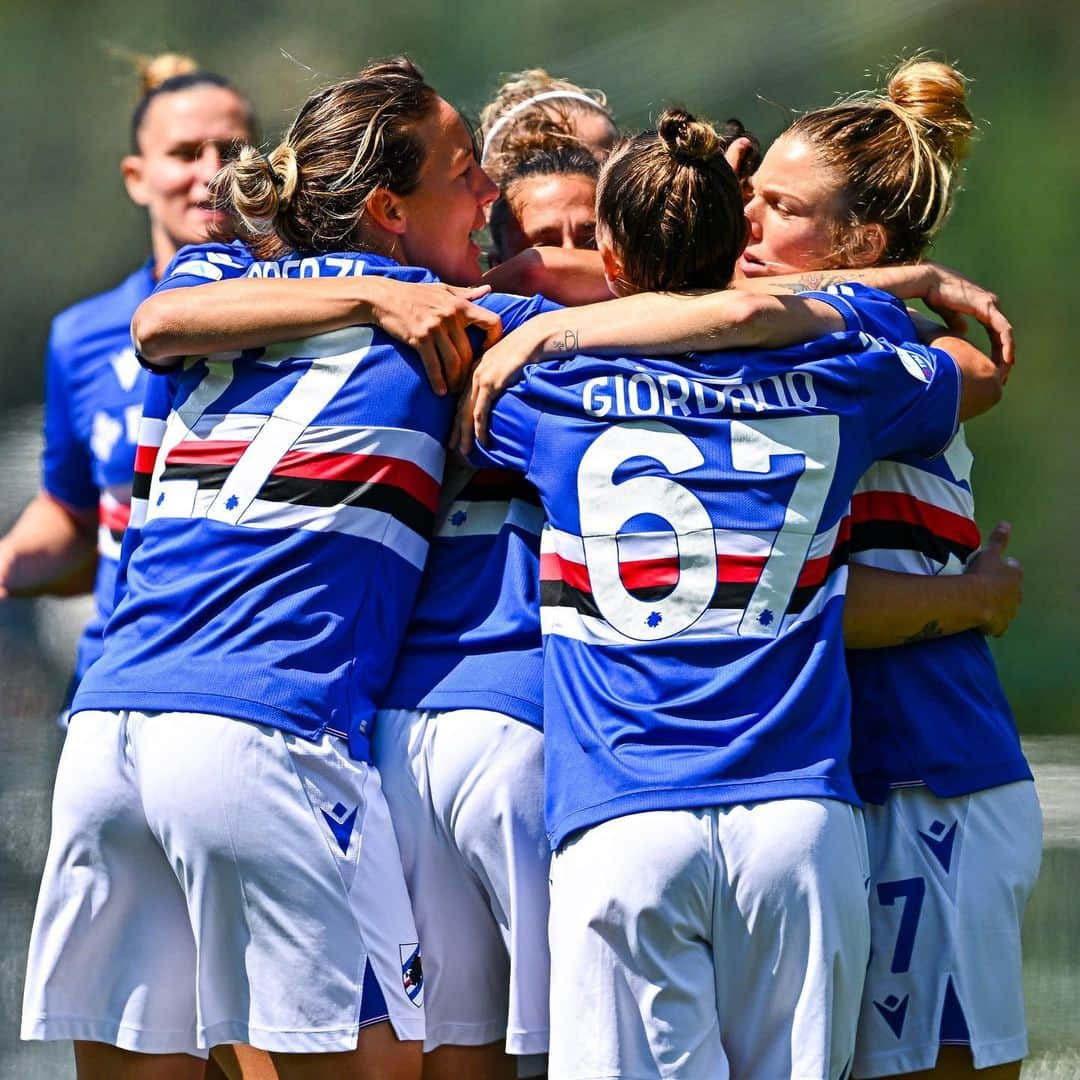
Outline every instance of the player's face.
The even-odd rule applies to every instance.
[[[249,138],[250,115],[248,106],[233,90],[206,85],[157,96],[149,104],[138,138],[141,153],[124,159],[124,176],[132,200],[148,209],[155,237],[175,249],[185,244],[205,242],[210,227],[224,225],[224,218],[209,208],[208,182],[222,164],[222,151],[236,140]]]
[[[810,146],[797,136],[782,136],[772,145],[751,181],[753,194],[745,209],[749,225],[748,243],[737,265],[737,274],[746,277],[778,275],[831,266],[837,261],[836,243],[837,227],[843,207],[843,197],[839,185],[831,171],[823,166]]]
[[[595,208],[596,184],[592,178],[579,175],[557,175],[531,178],[515,183],[511,189],[510,207],[512,214],[506,228],[500,257],[505,260],[532,246],[550,246],[568,249],[595,248],[596,213]]]
[[[440,98],[436,108],[418,129],[427,151],[417,188],[410,194],[399,198],[404,220],[404,230],[399,236],[404,262],[430,269],[445,281],[455,284],[474,284],[482,277],[481,250],[471,235],[485,225],[485,209],[497,196],[499,190],[479,165],[470,133],[456,110]]]

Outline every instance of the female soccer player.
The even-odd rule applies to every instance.
[[[1016,1077],[1026,1050],[1019,927],[1041,860],[1041,816],[1032,779],[985,638],[974,630],[947,637],[930,621],[900,647],[850,652],[847,661],[853,689],[853,772],[865,809],[871,861],[870,901],[873,953],[865,990],[854,1069],[856,1077],[905,1075]],[[884,94],[856,98],[802,117],[772,146],[754,180],[754,197],[746,210],[752,236],[739,265],[744,274],[754,276],[846,265],[864,266],[920,259],[944,221],[973,127],[961,74],[944,64],[911,61],[896,70]],[[972,459],[961,430],[939,457],[895,456],[875,464],[860,481],[852,503],[851,551],[853,563],[923,575],[959,574],[979,543],[970,482]]]
[[[128,519],[135,447],[146,381],[130,346],[130,319],[181,245],[204,241],[221,216],[209,209],[207,183],[220,166],[224,147],[251,135],[253,119],[250,103],[222,76],[200,70],[190,58],[168,54],[144,61],[141,68],[142,93],[131,120],[131,151],[120,164],[129,197],[149,213],[152,255],[118,287],[80,303],[59,315],[53,323],[48,350],[43,488],[0,543],[0,595],[72,594],[94,588],[95,612],[80,641],[75,670],[76,684],[101,651],[102,631],[113,607],[119,546]]]
[[[545,653],[545,739],[548,827],[552,845],[552,1074],[562,1077],[633,1075],[713,1076],[725,1061],[733,1075],[839,1077],[849,1063],[868,944],[865,843],[846,760],[848,709],[840,630],[844,579],[840,522],[859,474],[877,455],[911,447],[936,453],[953,437],[957,417],[987,408],[1000,394],[1000,369],[978,360],[965,374],[961,395],[952,358],[917,345],[891,346],[866,334],[884,298],[851,288],[847,332],[781,352],[597,361],[587,356],[530,369],[494,408],[491,446],[478,460],[516,468],[537,485],[548,519],[541,571]],[[655,132],[640,137],[606,163],[598,191],[599,238],[608,279],[618,293],[725,286],[745,241],[740,193],[714,130],[670,109]]]
[[[79,688],[56,785],[52,838],[31,944],[22,1030],[26,1038],[73,1038],[82,1077],[197,1077],[207,1046],[242,1041],[271,1052],[281,1078],[419,1076],[423,991],[419,944],[377,773],[366,764],[372,715],[406,625],[430,537],[453,402],[431,391],[417,356],[366,327],[240,355],[212,356],[149,385],[137,459],[135,512],[125,551],[126,593],[110,621],[105,650]],[[311,97],[270,160],[248,147],[228,169],[233,211],[258,235],[258,248],[304,251],[304,259],[258,264],[237,244],[188,249],[163,285],[169,289],[248,272],[435,279],[407,264],[428,264],[453,281],[479,278],[479,248],[470,240],[496,190],[477,165],[468,129],[411,64],[401,59],[372,67]],[[540,304],[512,297],[479,301],[510,326]]]

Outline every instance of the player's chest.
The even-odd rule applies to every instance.
[[[146,373],[140,367],[128,340],[126,332],[103,342],[92,352],[81,357],[71,381],[71,408],[78,437],[89,451],[95,482],[103,488],[131,481],[144,397]]]

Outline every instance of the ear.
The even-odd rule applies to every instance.
[[[598,249],[602,258],[605,276],[612,286],[621,279],[623,272],[623,266],[620,258],[611,244],[598,239]]]
[[[876,265],[884,256],[887,246],[887,236],[884,227],[877,223],[859,225],[854,231],[846,246],[847,264],[852,268],[861,268]]]
[[[385,187],[378,187],[369,195],[365,203],[366,213],[371,224],[395,237],[404,235],[407,228],[407,217],[403,199]]]
[[[144,179],[144,159],[139,155],[132,154],[124,157],[121,163],[121,171],[124,184],[130,198],[137,206],[149,206],[150,198]]]

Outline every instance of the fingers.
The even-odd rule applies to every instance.
[[[479,384],[475,379],[473,389],[474,397],[472,413],[472,427],[475,433],[476,440],[482,445],[486,445],[488,441],[490,414],[494,399],[491,389],[485,384]]]
[[[445,289],[455,295],[468,300],[473,300],[481,297],[491,292],[491,286],[487,284],[479,284],[481,285],[463,286],[444,285]]]
[[[475,304],[469,304],[464,313],[466,323],[478,326],[484,333],[485,337],[482,352],[491,347],[502,337],[502,323],[501,318],[497,313]]]
[[[466,339],[464,356],[460,353],[453,335],[454,322],[450,322],[441,326],[432,333],[432,339],[444,373],[445,383],[448,389],[455,392],[460,388],[471,361],[471,350]]]
[[[431,338],[422,338],[413,345],[419,355],[430,385],[435,394],[443,397],[447,391],[447,385],[441,362],[436,348]]]
[[[999,521],[991,532],[986,544],[986,548],[994,550],[999,557],[1003,557],[1011,537],[1011,524],[1006,521]]]

